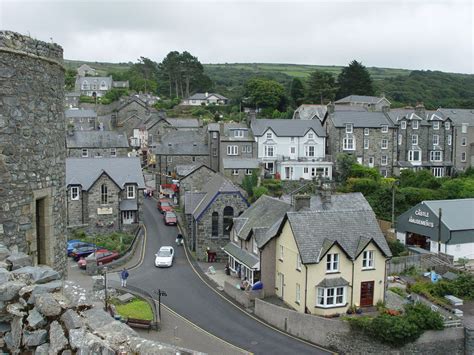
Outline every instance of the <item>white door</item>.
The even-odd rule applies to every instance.
[[[290,146],[290,150],[289,155],[291,160],[297,159],[296,158],[296,146]]]

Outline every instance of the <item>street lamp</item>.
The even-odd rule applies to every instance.
[[[103,267],[102,272],[104,276],[104,287],[105,285],[104,292],[104,296],[105,310],[106,312],[108,308],[107,299],[108,299],[107,294],[107,267]]]
[[[158,295],[159,308],[158,309],[159,320],[161,323],[161,296],[167,297],[167,293],[164,290],[159,289],[154,291],[154,293]]]

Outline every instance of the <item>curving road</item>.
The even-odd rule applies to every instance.
[[[171,268],[158,269],[154,265],[154,255],[161,245],[175,245],[174,241],[177,234],[177,228],[164,225],[162,216],[156,209],[156,202],[152,200],[146,200],[143,206],[147,233],[147,242],[144,261],[139,267],[130,272],[129,285],[146,290],[151,293],[155,290],[161,289],[166,291],[168,297],[163,297],[161,302],[203,329],[226,341],[250,352],[257,354],[331,354],[331,353],[283,334],[255,320],[218,295],[205,284],[192,269],[187,260],[182,247],[175,247],[176,254],[174,264]]]

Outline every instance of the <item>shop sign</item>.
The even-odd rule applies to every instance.
[[[430,215],[429,212],[421,210],[422,209],[418,209],[414,211],[415,216],[410,216],[408,220],[408,222],[415,224],[420,225],[427,227],[434,228],[434,223],[430,221],[428,219]]]

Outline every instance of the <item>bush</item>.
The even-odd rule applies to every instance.
[[[405,290],[401,288],[397,287],[393,287],[389,288],[389,290],[398,295],[404,298],[408,295],[407,294]]]
[[[260,197],[265,194],[268,195],[268,190],[267,188],[263,186],[258,186],[260,187],[255,187],[253,190],[253,196],[255,200],[259,198]]]
[[[444,323],[441,315],[437,312],[432,311],[428,306],[420,302],[416,302],[415,304],[406,305],[405,308],[406,315],[405,316],[407,320],[411,323],[416,325],[420,330],[442,330],[444,327]]]
[[[77,230],[72,233],[72,239],[78,239],[86,242],[95,244],[99,247],[118,252],[121,254],[127,250],[130,246],[135,236],[120,232],[114,232],[110,234],[100,235],[88,235],[82,230]]]
[[[370,326],[370,333],[376,338],[385,343],[387,343],[393,346],[401,346],[407,343],[414,341],[422,334],[422,330],[415,324],[410,322],[405,316],[393,316],[386,314],[382,314],[373,319]]]
[[[387,240],[388,244],[394,258],[395,257],[399,256],[407,250],[405,245],[398,240],[388,239]]]

